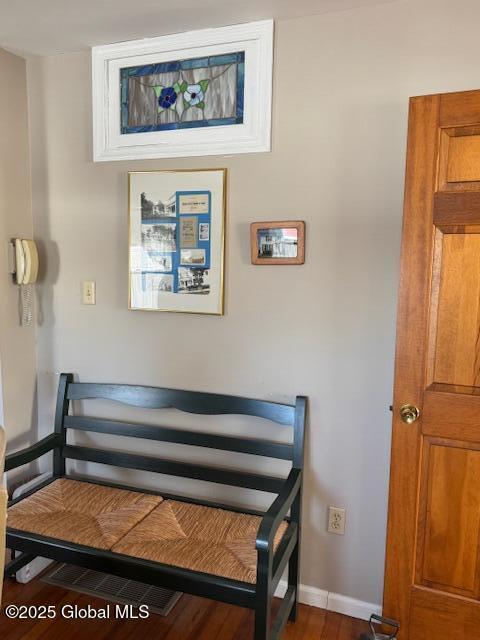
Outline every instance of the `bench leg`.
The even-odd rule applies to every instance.
[[[271,615],[271,607],[272,597],[267,595],[260,596],[255,610],[255,625],[254,640],[280,640],[288,620],[290,619],[291,612],[296,601],[296,589],[292,586],[288,586],[287,591],[277,611],[276,616],[272,624]]]
[[[300,532],[301,510],[301,492],[299,492],[292,504],[291,511],[291,520],[297,524],[298,528],[298,539],[289,561],[288,570],[288,586],[290,589],[294,589],[295,595],[294,602],[289,617],[289,621],[295,622],[297,614],[297,609],[299,586],[299,573],[300,551]]]
[[[291,556],[289,560],[288,575],[288,586],[295,590],[295,597],[294,601],[288,620],[294,622],[296,621],[297,613],[298,594],[299,580],[299,543],[297,542]]]
[[[4,572],[5,577],[10,577],[14,575],[18,571],[33,560],[35,559],[36,555],[26,553],[22,553],[21,555],[13,559],[7,564],[5,565]],[[12,558],[15,552],[12,550]]]
[[[265,603],[263,603],[264,598],[261,598],[262,604],[258,604],[255,610],[255,619],[254,636],[254,640],[269,640],[270,632],[270,604],[265,598]]]
[[[259,550],[258,555],[258,569],[255,614],[254,640],[271,640],[270,632],[271,620],[271,584],[272,562],[272,557],[268,550]]]

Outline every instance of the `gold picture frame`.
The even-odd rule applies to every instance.
[[[133,310],[224,315],[225,228],[226,224],[227,168],[206,168],[202,169],[181,169],[136,171],[128,173],[129,250],[128,271],[128,309]]]

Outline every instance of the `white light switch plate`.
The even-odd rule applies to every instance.
[[[96,285],[95,281],[84,281],[82,287],[82,303],[86,305],[96,305]]]

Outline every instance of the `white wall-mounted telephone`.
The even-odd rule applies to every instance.
[[[13,272],[15,275],[15,283],[21,286],[20,294],[21,312],[21,322],[22,326],[30,326],[32,322],[32,287],[28,286],[33,284],[37,281],[39,264],[37,247],[33,240],[20,239],[16,238],[12,243],[14,249]]]
[[[22,285],[32,284],[36,282],[38,274],[38,265],[39,267],[37,247],[33,240],[15,239],[15,275],[17,284]]]

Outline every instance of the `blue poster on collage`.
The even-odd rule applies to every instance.
[[[145,292],[154,285],[157,290],[169,293],[206,295],[210,293],[209,271],[211,267],[211,191],[177,191],[165,202],[151,202],[142,193],[142,287]]]

